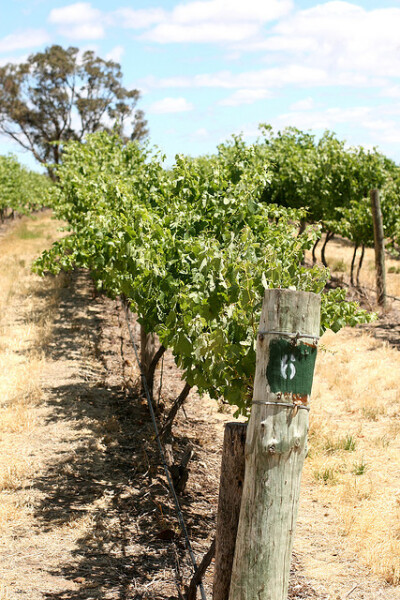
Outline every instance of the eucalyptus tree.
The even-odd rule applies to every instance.
[[[0,68],[0,131],[32,153],[36,160],[45,165],[50,175],[54,178],[54,165],[60,164],[64,142],[71,140],[82,140],[89,134],[99,130],[111,130],[115,128],[120,135],[130,139],[141,139],[147,135],[146,122],[142,111],[135,109],[141,93],[137,89],[126,89],[122,84],[122,72],[118,63],[101,59],[90,50],[80,53],[79,48],[71,47],[65,49],[58,45],[54,45],[41,52],[30,55],[25,62],[17,64],[9,63]]]

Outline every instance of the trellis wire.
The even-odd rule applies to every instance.
[[[164,451],[160,440],[158,428],[152,403],[146,378],[143,372],[136,345],[132,332],[129,319],[129,308],[125,307],[128,330],[131,341],[140,373],[153,426],[161,459],[171,494],[173,498],[178,519],[184,536],[187,549],[193,566],[194,572],[198,569],[195,557],[193,552],[183,514],[180,505],[179,500],[176,494],[167,464],[165,458]],[[202,582],[200,582],[199,585],[202,600],[207,600]]]

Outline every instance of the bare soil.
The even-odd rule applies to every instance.
[[[35,468],[11,494],[23,512],[0,533],[0,600],[131,600],[135,599],[170,600],[180,598],[191,578],[191,566],[159,457],[147,405],[140,392],[140,381],[123,311],[119,303],[96,295],[87,273],[80,271],[67,277],[58,293],[58,305],[49,339],[44,348],[43,401],[31,409],[35,427],[14,438],[14,452],[24,452]],[[352,600],[400,600],[400,590],[372,574],[338,534],[339,518],[333,507],[322,503],[314,487],[303,488],[291,575],[290,599]],[[213,401],[200,397],[192,390],[173,430],[175,456],[182,456],[190,445],[193,449],[188,484],[180,499],[194,552],[199,562],[214,537],[223,426],[233,416]],[[163,363],[158,418],[161,423],[166,411],[183,386],[172,356],[167,354]],[[212,598],[212,570],[210,566],[204,582],[207,598]],[[23,304],[14,306],[14,319],[22,318]],[[29,300],[40,305],[44,290]],[[135,337],[139,341],[139,325],[133,322]],[[0,451],[5,438],[0,437]]]

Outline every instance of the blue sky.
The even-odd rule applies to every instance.
[[[250,142],[257,138],[259,123],[270,123],[278,130],[290,125],[319,134],[325,129],[333,130],[350,144],[379,147],[383,152],[400,163],[400,0],[373,0],[316,2],[311,0],[151,0],[116,1],[112,9],[109,2],[98,0],[72,3],[58,0],[2,0],[0,11],[0,64],[25,60],[28,55],[55,43],[62,45],[94,50],[101,58],[111,58],[121,63],[125,87],[141,89],[142,96],[138,106],[144,110],[149,124],[151,142],[159,146],[172,162],[176,152],[194,155],[213,152],[218,143],[241,131]],[[0,136],[0,153],[15,152],[23,163],[33,168],[34,159]]]

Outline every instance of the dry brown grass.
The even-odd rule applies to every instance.
[[[32,260],[58,236],[57,225],[48,214],[42,214],[34,219],[25,218],[14,224],[0,239],[0,528],[11,521],[16,522],[21,516],[21,507],[15,499],[10,499],[10,492],[16,491],[33,472],[33,466],[26,448],[26,436],[34,433],[35,425],[32,408],[40,404],[43,398],[41,379],[45,363],[43,355],[43,350],[50,336],[58,300],[58,291],[62,281],[55,279],[45,283],[30,271]],[[46,295],[37,296],[46,286]],[[0,591],[0,598],[5,597],[6,591]]]
[[[310,432],[310,453],[305,472],[309,485],[316,488],[317,497],[323,502],[335,507],[340,517],[340,533],[352,546],[372,571],[381,576],[390,584],[400,585],[400,472],[399,467],[400,445],[400,393],[399,389],[400,355],[397,350],[361,331],[345,329],[336,335],[328,331],[321,340],[322,350],[319,355],[313,392],[313,410]],[[342,240],[334,240],[327,245],[327,263],[336,276],[349,277],[353,247]],[[387,290],[390,295],[400,296],[400,261],[386,257]],[[367,248],[359,281],[362,285],[375,289],[374,250]]]
[[[341,524],[340,534],[348,539],[353,547],[372,570],[390,583],[396,585],[400,583],[400,476],[399,466],[400,446],[400,428],[398,418],[400,414],[400,397],[398,389],[398,381],[400,369],[400,355],[398,351],[362,332],[346,329],[337,334],[326,332],[321,342],[324,348],[319,354],[313,393],[312,416],[310,435],[310,452],[305,471],[309,485],[314,486],[321,501],[335,507],[340,516]]]
[[[326,255],[327,263],[332,272],[339,277],[342,273],[349,276],[353,247],[347,243],[339,239],[334,239],[327,244]],[[385,262],[386,270],[386,275],[387,293],[394,296],[400,297],[400,260],[386,256]],[[373,248],[366,248],[363,264],[360,274],[360,281],[361,285],[374,289],[376,284],[375,277],[375,260]],[[361,253],[359,249],[357,257]],[[358,257],[355,264],[358,265]]]
[[[0,583],[0,600],[9,600],[9,594],[7,589],[4,585]]]

